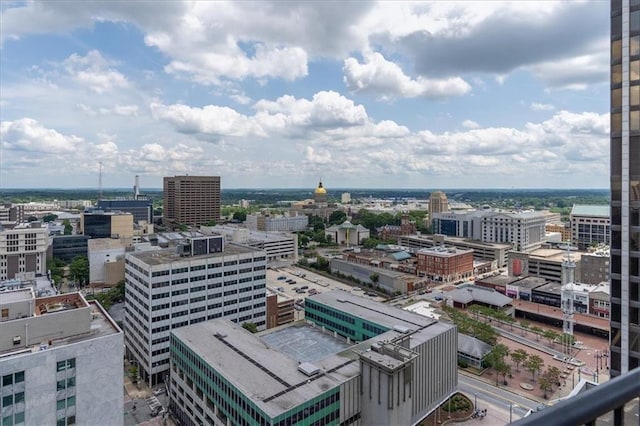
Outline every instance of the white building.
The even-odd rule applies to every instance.
[[[111,285],[116,283],[124,278],[123,273],[125,251],[132,245],[132,238],[92,238],[87,241],[88,245],[88,253],[90,280],[90,284],[106,284]]]
[[[13,279],[17,273],[32,272],[36,275],[46,275],[46,255],[49,241],[48,234],[48,229],[39,222],[18,224],[15,228],[6,230],[0,230],[0,280]]]
[[[351,203],[351,194],[347,192],[345,192],[341,194],[341,203],[343,204],[347,204]]]
[[[482,241],[486,242],[507,243],[512,243],[515,251],[525,251],[541,247],[546,233],[545,229],[546,219],[542,212],[529,211],[527,212],[505,213],[499,212],[489,212],[482,217]]]
[[[610,214],[610,205],[574,205],[570,215],[570,219],[572,239],[572,243],[582,250],[584,250],[594,245],[610,243],[610,227],[611,223]]]
[[[123,425],[123,333],[97,302],[87,302],[79,292],[50,297],[36,298],[31,288],[8,292],[3,292],[0,301],[2,316],[0,323],[0,367],[2,407],[0,416],[3,425]]]
[[[357,226],[348,221],[346,221],[339,225],[333,225],[325,229],[325,235],[331,238],[333,242],[335,242],[341,245],[360,245],[364,239],[370,238],[370,230],[359,224]]]
[[[214,233],[224,235],[227,241],[265,250],[268,262],[274,262],[290,260],[296,262],[298,259],[298,242],[296,234],[267,232],[261,231],[251,231],[245,228],[241,228],[233,226],[217,225],[212,227],[200,227],[201,232],[208,234]]]
[[[261,214],[251,214],[247,215],[245,224],[247,228],[253,231],[278,232],[297,232],[306,230],[308,223],[308,216],[303,214],[283,215],[272,215],[265,213]]]
[[[247,322],[255,323],[260,331],[265,329],[266,313],[266,253],[262,250],[234,244],[225,244],[222,236],[193,237],[171,248],[127,254],[125,264],[126,293],[125,302],[126,355],[137,362],[141,377],[152,386],[163,381],[169,370],[169,336],[172,329],[216,318],[224,317],[240,324]]]

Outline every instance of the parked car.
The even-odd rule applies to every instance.
[[[285,280],[287,279],[286,276],[279,276],[278,275],[277,280]]]
[[[305,285],[303,286],[300,287],[300,288],[305,290],[309,288],[309,286]]]
[[[365,292],[365,295],[372,297],[377,297],[378,295],[376,293],[372,292]]]
[[[318,293],[316,289],[310,289],[309,292],[310,295],[314,295]]]

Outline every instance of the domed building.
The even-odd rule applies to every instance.
[[[314,202],[317,207],[321,207],[325,206],[325,208],[328,204],[328,197],[326,189],[323,186],[322,181],[320,181],[317,188],[315,189],[314,194]]]

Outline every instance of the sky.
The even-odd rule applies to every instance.
[[[608,188],[609,184],[609,1],[383,1],[91,1],[0,1],[0,188],[97,188],[102,162],[102,184],[104,188],[132,186],[137,174],[142,187],[161,187],[163,175],[221,175],[223,188],[314,188],[321,179],[326,188]]]

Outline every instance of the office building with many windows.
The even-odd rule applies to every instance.
[[[610,146],[611,174],[611,274],[610,279],[611,295],[611,349],[610,366],[613,377],[640,366],[640,0],[611,0],[611,7],[611,142]]]
[[[170,405],[182,424],[249,424],[282,426],[296,424],[319,425],[411,425],[419,422],[455,391],[457,384],[457,334],[454,326],[343,292],[330,292],[308,298],[315,326],[299,323],[255,335],[228,321],[217,320],[178,329],[171,333]]]
[[[48,233],[48,229],[39,222],[33,222],[26,224],[19,224],[15,228],[4,230],[0,227],[0,281],[15,278],[17,274],[30,273],[36,276],[46,275],[46,260],[49,240]]]
[[[76,424],[90,424],[123,425],[123,332],[96,301],[87,302],[80,293],[71,293],[50,297],[37,298],[30,287],[17,290],[3,292],[0,301],[2,316],[0,320],[0,385],[1,399],[0,416],[2,425],[47,425],[68,426]]]
[[[163,209],[163,221],[169,224],[198,225],[204,225],[212,221],[218,223],[220,222],[220,176],[175,176],[173,177],[164,177],[163,188],[164,205]]]
[[[165,249],[125,254],[125,344],[128,358],[137,363],[141,377],[152,386],[163,381],[169,370],[169,336],[171,331],[187,325],[222,317],[238,323],[254,323],[260,331],[265,329],[266,315],[266,256],[263,250],[235,244],[224,244],[223,236],[203,236],[173,242],[177,245]]]
[[[610,241],[610,206],[606,205],[573,205],[570,216],[571,230],[571,242],[581,250],[584,250],[590,247],[602,244],[608,245]]]

